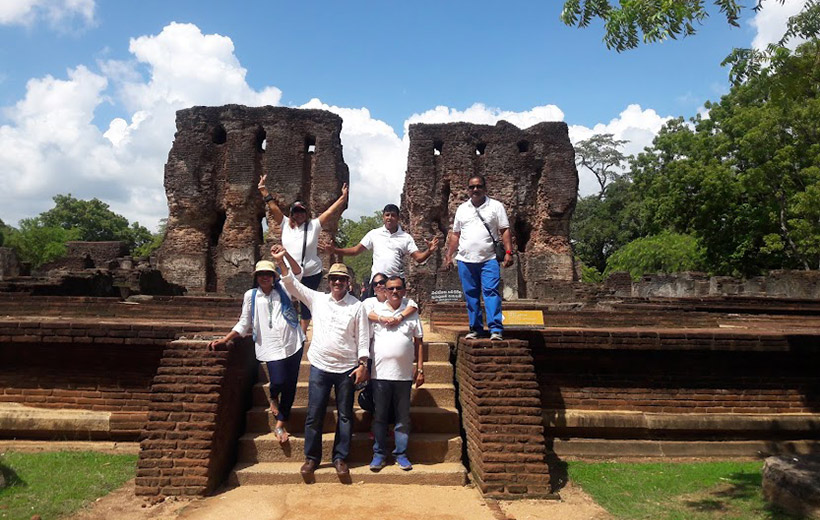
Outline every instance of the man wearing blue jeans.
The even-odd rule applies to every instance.
[[[452,265],[453,256],[457,249],[458,272],[463,288],[469,319],[470,332],[464,337],[472,340],[486,335],[481,312],[480,297],[483,296],[491,340],[503,340],[503,327],[502,323],[499,263],[496,259],[494,243],[499,242],[503,244],[505,251],[502,266],[509,267],[512,263],[512,242],[507,215],[502,203],[486,196],[486,179],[480,175],[474,175],[468,179],[469,200],[460,205],[455,214],[453,226],[444,260],[444,268],[449,269]]]
[[[307,415],[305,425],[305,462],[300,470],[305,483],[313,483],[314,473],[321,460],[323,423],[331,389],[335,392],[338,417],[333,448],[332,461],[338,475],[344,478],[349,477],[349,470],[345,460],[349,454],[352,434],[354,385],[367,380],[368,374],[367,363],[369,356],[369,325],[361,302],[349,293],[350,277],[346,265],[339,263],[333,264],[328,273],[330,293],[323,293],[307,288],[290,274],[284,262],[277,261],[283,274],[282,280],[289,292],[311,309],[314,324],[312,340],[307,355],[311,365],[309,379]]]
[[[410,406],[411,388],[414,380],[418,389],[424,382],[423,363],[423,332],[417,310],[406,316],[401,315],[407,307],[405,281],[397,276],[390,276],[385,284],[386,301],[376,305],[371,313],[371,317],[375,316],[373,344],[371,348],[371,358],[373,362],[371,383],[375,407],[373,423],[374,443],[374,455],[370,465],[371,471],[379,471],[386,466],[388,424],[391,410],[395,415],[395,448],[393,452],[397,465],[406,472],[413,467],[406,454],[410,429]],[[417,358],[417,367],[414,371],[414,358]]]

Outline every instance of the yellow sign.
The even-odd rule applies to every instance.
[[[502,311],[503,317],[503,322],[504,326],[543,326],[544,324],[543,312],[539,310],[508,310]]]

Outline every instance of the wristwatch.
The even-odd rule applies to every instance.
[[[417,373],[423,375],[424,373],[424,372],[422,368],[418,368],[420,369],[417,369]]]
[[[263,197],[263,201],[266,203],[270,202],[273,200],[273,196],[270,194],[267,195]]]

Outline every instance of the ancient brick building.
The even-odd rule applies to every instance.
[[[307,203],[315,217],[325,209],[341,194],[341,185],[348,181],[349,171],[343,160],[340,136],[342,119],[326,111],[293,109],[282,107],[250,107],[228,105],[220,107],[195,107],[177,112],[177,132],[165,169],[165,185],[169,206],[169,214],[166,237],[158,256],[160,270],[168,281],[184,286],[189,290],[240,293],[249,287],[254,264],[261,256],[265,208],[257,187],[261,175],[267,174],[267,185],[271,193],[278,194],[279,206],[286,210],[292,201],[299,197]],[[274,225],[267,235],[272,241],[279,238]],[[320,240],[330,240],[336,229],[330,229]]]
[[[403,221],[407,230],[418,240],[437,234],[444,237],[451,225],[457,207],[468,198],[465,185],[472,174],[482,174],[487,178],[489,196],[502,202],[507,209],[517,256],[516,265],[502,272],[505,298],[538,298],[546,295],[550,282],[575,280],[569,236],[570,219],[575,206],[578,178],[574,160],[574,151],[569,139],[567,124],[560,122],[541,123],[522,130],[504,120],[493,126],[464,123],[411,125],[408,164],[402,200]],[[422,266],[412,265],[409,283],[421,300],[425,300],[432,290],[461,289],[454,269],[447,274],[439,271],[444,254],[437,254]]]

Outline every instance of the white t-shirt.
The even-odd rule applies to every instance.
[[[366,316],[368,316],[376,307],[381,305],[384,302],[379,302],[377,297],[373,296],[362,301]],[[402,308],[411,307],[418,309],[418,305],[411,299],[405,297],[402,301]],[[370,324],[371,344],[372,342],[374,331],[374,324],[376,323],[368,319]]]
[[[379,271],[387,276],[398,276],[405,278],[404,268],[405,256],[419,250],[412,237],[399,226],[396,232],[392,234],[383,226],[368,232],[359,243],[369,250],[373,250],[373,263],[371,271],[371,280]]]
[[[284,359],[294,354],[301,348],[305,338],[300,326],[293,327],[288,324],[283,315],[280,297],[276,290],[272,289],[269,295],[265,295],[261,288],[256,291],[255,320],[251,314],[251,299],[253,292],[252,288],[244,293],[242,312],[239,320],[233,329],[243,337],[252,334],[252,328],[256,329],[255,353],[258,360],[264,362]],[[287,286],[284,291],[288,293]]]
[[[371,349],[371,356],[373,360],[371,376],[373,379],[397,381],[412,381],[415,349],[414,338],[423,338],[423,332],[422,325],[417,311],[403,320],[399,325],[392,327],[378,323],[374,324],[374,340]],[[378,304],[374,310],[379,316],[387,316],[398,315],[406,308],[408,300],[404,299],[398,309],[394,310],[386,302]]]
[[[495,259],[492,239],[486,228],[477,214],[477,210],[491,230],[495,239],[500,241],[501,231],[509,228],[509,221],[503,205],[497,200],[486,197],[484,203],[476,209],[470,199],[459,206],[455,214],[453,226],[453,231],[460,233],[458,248],[457,260],[469,263],[482,263]]]
[[[291,229],[289,217],[285,216],[281,224],[281,236],[282,244],[288,252],[302,267],[303,272],[302,277],[312,276],[322,272],[322,263],[318,253],[318,243],[321,226],[318,218],[308,221],[307,236],[307,241],[305,246],[304,263],[302,266],[302,252],[304,241],[305,228],[304,224]]]
[[[306,304],[311,311],[313,323],[313,335],[307,356],[311,364],[321,370],[333,373],[341,373],[355,368],[360,358],[366,359],[369,355],[370,331],[362,303],[348,292],[341,301],[336,301],[330,294],[312,290],[306,287],[290,273],[281,279],[285,286],[297,299]]]

